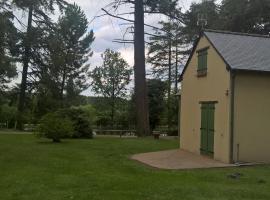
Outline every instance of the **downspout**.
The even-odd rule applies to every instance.
[[[178,112],[178,136],[180,140],[180,135],[181,121],[181,95],[180,91],[177,95],[178,97],[178,101],[179,99],[178,104],[179,104],[178,107],[179,105]]]
[[[234,117],[235,99],[235,77],[236,75],[234,71],[232,71],[230,72],[231,80],[230,87],[231,92],[230,99],[230,163],[234,163]]]

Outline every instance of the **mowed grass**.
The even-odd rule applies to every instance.
[[[135,139],[101,138],[90,140],[66,140],[60,144],[53,144],[49,141],[39,139],[32,135],[10,135],[0,134],[0,200],[67,200],[71,199],[78,200],[176,200],[234,200],[238,199],[249,200],[270,200],[270,166],[266,166],[242,168],[218,169],[176,171],[159,170],[148,167],[129,159],[131,154],[146,152],[178,148],[178,141],[172,140]],[[228,175],[238,172],[244,174],[238,181],[227,177]]]

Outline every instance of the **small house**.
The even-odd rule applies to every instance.
[[[180,137],[180,144],[182,149],[194,153],[209,156],[216,160],[226,163],[245,163],[270,162],[270,37],[266,36],[208,30],[202,32],[195,44],[188,61],[181,76],[181,80],[182,88],[181,92]]]

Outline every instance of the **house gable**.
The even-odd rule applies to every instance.
[[[179,80],[182,81],[184,75],[188,67],[194,56],[197,56],[198,51],[203,50],[201,49],[207,48],[208,49],[210,47],[214,49],[216,53],[223,61],[226,65],[227,70],[229,70],[231,69],[229,65],[226,61],[224,57],[222,55],[216,48],[209,38],[203,32],[199,35],[201,36],[194,42],[193,48],[189,57],[187,61],[186,65],[185,65]],[[203,48],[202,41],[201,41],[202,39],[204,44],[205,42],[205,47]],[[205,41],[206,40],[208,41]]]
[[[214,158],[221,161],[229,163],[230,157],[230,102],[230,97],[229,93],[230,89],[230,72],[227,67],[227,65],[206,37],[202,35],[193,49],[193,53],[190,57],[183,76],[182,79],[181,106],[181,120],[180,125],[181,133],[181,148],[199,154],[200,150],[201,135],[200,131],[201,127],[201,103],[206,102],[216,102],[215,109],[215,125]],[[198,54],[202,49],[207,49],[207,73],[203,76],[198,76]]]
[[[196,42],[186,65],[181,76],[181,80],[183,80],[187,71],[191,71],[194,75],[194,77],[201,78],[198,75],[198,62],[199,57],[198,56],[201,51],[206,50],[207,52],[207,71],[206,78],[210,72],[211,75],[216,69],[217,68],[222,71],[226,71],[229,75],[229,72],[230,68],[227,63],[222,56],[216,49],[206,35],[203,34]],[[219,63],[216,66],[215,63]]]
[[[180,78],[181,81],[183,77],[192,57],[196,52],[197,46],[202,37],[207,37],[208,41],[216,51],[216,52],[222,59],[228,69],[232,71],[238,71],[261,72],[269,74],[270,72],[270,50],[269,52],[270,44],[270,37],[267,35],[258,35],[242,33],[238,33],[225,31],[207,30],[201,33],[199,38],[195,43],[191,54]]]

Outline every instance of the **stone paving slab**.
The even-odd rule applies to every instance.
[[[214,168],[236,167],[236,165],[221,163],[223,162],[216,161],[208,157],[194,154],[183,150],[177,149],[178,150],[174,150],[155,152],[147,153],[132,155],[131,159],[138,161],[149,166],[161,169],[168,169],[172,170],[185,169],[193,169]]]

